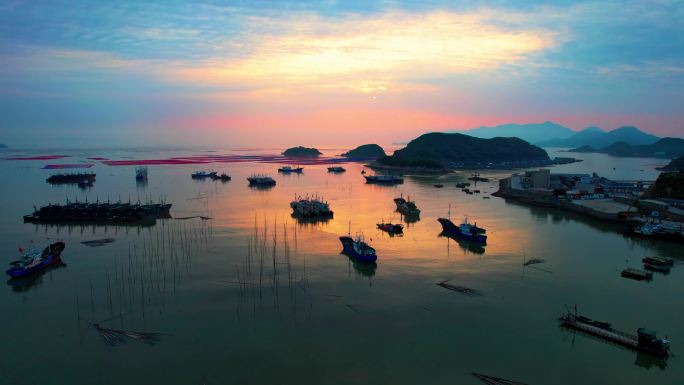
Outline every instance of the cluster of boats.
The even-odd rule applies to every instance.
[[[672,241],[684,242],[684,227],[680,224],[672,224],[665,222],[641,222],[628,229],[628,233],[632,235],[648,238]]]
[[[49,204],[36,210],[31,214],[23,217],[24,221],[30,223],[72,223],[115,224],[140,224],[153,223],[159,218],[170,218],[169,212],[172,205],[163,202],[144,204],[139,203],[79,202],[67,202],[67,204]]]
[[[215,171],[197,171],[191,175],[191,179],[204,180],[204,179],[219,180],[224,182],[232,180],[230,176],[224,173],[220,174],[220,175]]]
[[[328,202],[317,196],[312,197],[306,196],[307,197],[295,196],[295,199],[290,203],[290,207],[293,209],[293,217],[305,219],[329,218],[333,216],[333,212],[330,208]]]
[[[639,280],[651,280],[653,277],[653,272],[656,272],[665,274],[669,273],[674,264],[674,260],[670,258],[653,256],[647,256],[642,259],[644,270],[631,268],[624,269],[621,273],[621,276],[628,278]]]

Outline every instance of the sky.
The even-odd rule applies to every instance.
[[[609,129],[631,124],[661,136],[684,136],[684,1],[671,0],[629,1],[338,1],[302,2],[251,0],[247,1],[22,1],[0,0],[0,144],[33,145],[44,142],[56,145],[343,145],[402,142],[426,132],[464,129],[488,125],[553,121],[577,130],[593,125]]]

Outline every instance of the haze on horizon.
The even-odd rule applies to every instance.
[[[631,124],[659,136],[682,136],[684,125],[684,6],[683,1],[529,1],[482,2],[358,1],[292,2],[266,1],[226,3],[211,1],[191,3],[158,1],[144,2],[53,1],[49,2],[5,1],[0,6],[0,142],[15,145],[177,145],[181,144],[258,145],[353,145],[370,142],[387,143],[409,140],[422,133],[509,123],[557,122],[578,130],[593,124],[608,129]]]

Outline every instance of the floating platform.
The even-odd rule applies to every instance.
[[[34,213],[23,217],[24,221],[28,223],[49,224],[153,224],[160,218],[170,218],[169,212],[172,205],[164,203],[151,204],[113,203],[87,203],[76,202],[63,205],[56,205],[50,204],[34,211]]]

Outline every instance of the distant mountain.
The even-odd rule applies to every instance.
[[[569,137],[563,138],[559,138],[538,142],[537,145],[544,147],[561,147],[570,148],[586,146],[590,146],[594,148],[602,148],[618,142],[623,142],[632,145],[647,145],[652,144],[659,140],[659,137],[643,132],[636,127],[626,126],[607,132],[597,127],[589,127]]]
[[[409,142],[405,148],[395,151],[393,155],[381,158],[377,161],[384,165],[398,167],[418,167],[435,168],[446,166],[450,163],[464,163],[469,164],[494,162],[547,161],[549,157],[546,151],[519,138],[504,138],[500,137],[489,139],[483,139],[457,133],[427,133]]]
[[[684,155],[684,139],[678,138],[663,138],[652,144],[646,145],[631,145],[624,142],[618,142],[593,151],[591,147],[587,146],[583,146],[577,149],[568,150],[571,152],[597,152],[619,157],[641,157],[676,158]]]
[[[286,150],[281,154],[286,156],[301,157],[316,157],[322,154],[318,149],[314,148],[308,148],[299,146],[297,147],[293,147]]]
[[[527,124],[507,124],[496,126],[484,126],[464,131],[449,131],[452,133],[460,133],[480,138],[511,137],[516,137],[531,143],[540,142],[560,138],[566,138],[571,136],[576,133],[570,128],[548,121],[543,123]]]
[[[375,144],[365,144],[358,147],[341,155],[348,158],[357,159],[371,159],[375,160],[386,155],[385,151],[379,145]]]
[[[677,171],[684,170],[684,155],[673,160],[667,165],[664,167],[660,168],[661,171]]]

